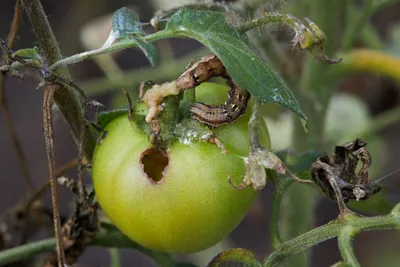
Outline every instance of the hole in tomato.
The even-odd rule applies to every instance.
[[[147,176],[151,181],[152,182],[156,183],[160,183],[163,177],[163,172],[167,166],[169,161],[168,157],[165,151],[158,149],[154,148],[150,148],[143,152],[140,159],[142,166],[143,171],[145,172]]]

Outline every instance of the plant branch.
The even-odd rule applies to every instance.
[[[243,24],[239,27],[239,30],[244,32],[263,26],[267,24],[275,23],[279,23],[288,25],[296,31],[297,31],[299,27],[302,23],[295,17],[289,14],[285,13],[271,12],[267,12],[260,17]]]
[[[3,72],[0,75],[0,107],[1,107],[5,123],[9,132],[14,148],[17,154],[18,162],[20,168],[24,176],[25,182],[27,188],[27,192],[32,193],[34,190],[34,183],[33,183],[26,158],[22,148],[21,142],[18,136],[14,123],[12,119],[7,100],[6,96],[5,85],[6,76]],[[22,18],[22,10],[21,1],[17,0],[15,6],[14,14],[9,33],[7,40],[7,45],[10,49],[14,46],[14,42],[17,36],[20,25]],[[4,65],[6,62],[7,55],[4,51],[0,65]]]
[[[131,248],[139,251],[143,253],[154,260],[159,266],[168,267],[176,266],[174,259],[168,254],[155,251],[142,247],[129,239],[120,232],[112,225],[102,224],[107,226],[105,230],[103,227],[102,231],[98,232],[91,242],[90,246],[99,246],[109,248]],[[1,266],[21,260],[29,258],[41,253],[54,251],[56,240],[53,238],[48,239],[27,244],[6,250],[0,252],[0,264]]]
[[[398,203],[389,215],[384,216],[370,217],[360,217],[352,215],[343,219],[339,219],[314,229],[297,237],[282,244],[279,249],[269,255],[263,264],[263,267],[277,266],[289,258],[317,244],[338,236],[345,227],[351,227],[358,232],[379,229],[400,229],[400,203]]]
[[[338,236],[338,241],[339,247],[343,261],[343,263],[347,266],[356,267],[360,267],[360,265],[357,260],[356,256],[354,255],[352,243],[354,238],[357,233],[358,235],[358,230],[351,226],[345,226],[340,232]]]
[[[59,60],[50,66],[50,70],[55,71],[68,65],[77,63],[86,60],[94,58],[94,57],[108,53],[119,51],[129,48],[136,47],[138,42],[134,39],[130,39],[128,40],[123,40],[119,42],[113,44],[109,46],[101,47],[100,48],[84,52]],[[163,30],[165,31],[159,31],[153,34],[148,35],[143,37],[143,41],[144,40],[148,42],[153,42],[158,40],[165,39],[171,37],[171,32]]]

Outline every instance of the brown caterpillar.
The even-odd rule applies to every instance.
[[[205,124],[216,127],[225,124],[232,123],[245,113],[249,99],[251,95],[248,91],[240,88],[236,85],[230,77],[221,61],[213,54],[201,58],[201,60],[196,63],[182,74],[177,80],[177,87],[182,90],[193,88],[213,77],[221,77],[225,79],[229,87],[228,98],[226,102],[222,105],[217,106],[202,104],[204,103],[194,103],[192,106],[190,111],[192,116],[199,121]]]

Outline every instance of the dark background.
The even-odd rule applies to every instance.
[[[36,81],[30,78],[21,81],[14,78],[7,78],[6,91],[11,113],[28,161],[30,171],[37,187],[47,180],[48,168],[44,142],[42,115],[42,90],[36,90]],[[149,21],[154,11],[150,1],[98,0],[43,0],[43,4],[64,55],[70,55],[84,50],[79,40],[80,28],[98,16],[110,14],[122,6],[134,7],[142,21]],[[261,259],[270,253],[268,230],[268,212],[274,187],[270,185],[261,195],[246,218],[231,235],[229,240],[234,246],[252,249]],[[10,137],[3,120],[3,116],[0,116],[0,211],[5,211],[25,197],[25,187]],[[399,104],[399,89],[395,83],[385,78],[368,75],[357,75],[347,79],[339,86],[338,90],[347,91],[358,96],[366,102],[373,115]],[[356,239],[355,246],[357,256],[364,266],[376,266],[379,258],[397,256],[397,261],[392,261],[395,266],[400,266],[400,256],[395,253],[400,251],[400,234],[395,231],[376,231],[363,233]],[[379,132],[386,145],[385,154],[386,161],[380,177],[400,167],[399,160],[400,152],[400,125],[393,125]],[[77,156],[76,146],[68,129],[61,118],[55,121],[55,132],[58,167]],[[341,259],[335,240],[330,240],[315,247],[312,257],[313,266],[329,266]],[[400,4],[383,11],[372,19],[379,33],[386,39],[389,26],[400,19]],[[109,256],[105,249],[90,247],[80,259],[79,266],[109,266]],[[98,67],[90,60],[70,67],[73,78],[77,81],[103,75]],[[316,207],[317,218],[316,225],[321,225],[336,217],[337,211],[336,204],[322,198]],[[124,56],[118,56],[118,61],[123,68],[139,68],[148,64],[141,52],[131,48]],[[2,0],[0,10],[0,37],[6,38],[13,13],[14,1]],[[35,38],[28,19],[25,15],[16,44],[16,48],[31,47],[35,45]],[[151,266],[152,263],[132,250],[122,250],[122,266]],[[395,174],[382,182],[390,191],[390,198],[393,203],[400,201],[400,174]],[[182,55],[200,46],[197,42],[184,40],[174,40],[173,45],[175,55]],[[72,195],[66,190],[60,189],[60,211],[66,215],[70,212]],[[109,101],[108,94],[96,99],[105,104]],[[46,206],[51,207],[50,197],[46,194]],[[43,232],[37,238],[44,238],[47,234]],[[69,175],[76,175],[73,170]]]

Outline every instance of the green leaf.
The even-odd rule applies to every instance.
[[[302,118],[306,120],[307,118],[302,110],[293,94],[283,81],[252,49],[249,45],[247,36],[243,33],[227,24],[222,13],[213,11],[197,10],[192,10],[185,8],[181,8],[170,19],[166,26],[165,31],[169,32],[172,36],[192,38],[197,40],[204,44],[214,53],[218,56],[237,85],[247,90],[254,96],[264,102],[271,102],[279,104],[293,111]]]
[[[124,38],[125,36],[134,35],[138,35],[142,36],[146,35],[142,28],[142,24],[139,20],[139,18],[137,14],[131,10],[125,7],[123,7],[115,12],[112,19],[112,27],[114,34],[116,34],[117,38]]]
[[[125,39],[134,39],[141,50],[142,50],[153,67],[157,65],[159,60],[158,52],[155,46],[141,38],[145,33],[142,28],[142,24],[139,20],[139,18],[137,14],[131,10],[125,7],[123,7],[115,12],[112,19],[112,33],[116,39],[124,40]]]
[[[114,119],[124,114],[127,114],[127,109],[116,109],[118,110],[114,110],[101,112],[97,115],[97,123],[103,130],[106,126],[106,125]]]
[[[159,60],[158,51],[156,47],[152,44],[146,41],[139,37],[132,37],[134,36],[130,37],[136,41],[139,48],[140,48],[147,58],[152,66],[154,67],[158,64]]]
[[[222,267],[235,266],[240,267],[257,266],[261,266],[258,261],[254,253],[248,250],[240,248],[234,248],[222,252],[215,256],[207,266],[208,267]]]
[[[37,47],[33,47],[35,48],[27,48],[18,50],[15,52],[14,52],[12,56],[16,57],[20,57],[26,59],[32,59],[40,62],[40,63],[42,62],[42,58]]]

